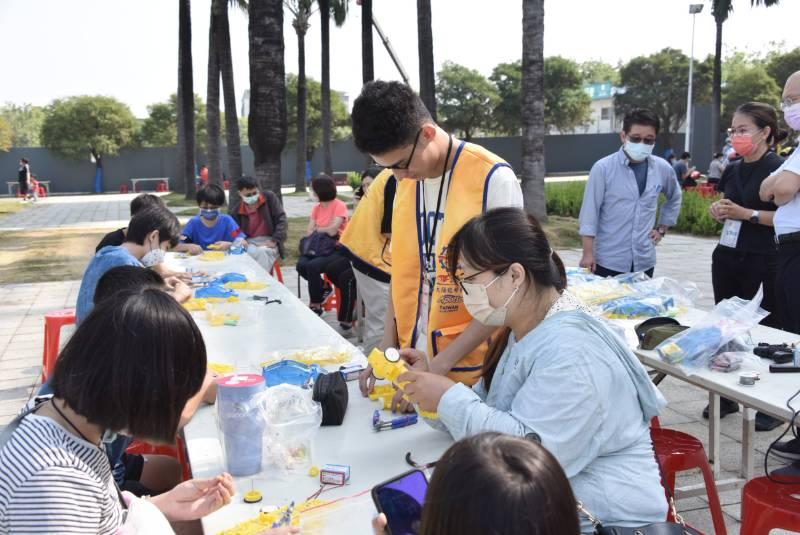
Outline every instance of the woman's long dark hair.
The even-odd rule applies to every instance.
[[[497,534],[510,535],[577,535],[580,530],[575,498],[566,475],[556,459],[539,443],[516,437],[490,432],[463,439],[449,448],[438,462],[427,491],[422,516],[420,533],[424,535],[440,535],[444,534],[477,535]]]
[[[566,287],[567,279],[563,262],[551,248],[545,233],[538,221],[532,216],[517,208],[496,208],[472,219],[453,236],[447,248],[447,265],[450,276],[455,280],[459,269],[459,262],[461,257],[478,270],[489,270],[498,273],[514,263],[520,264],[524,269],[532,285],[541,290],[553,287],[560,292]],[[510,329],[504,328],[491,345],[484,361],[482,376],[488,390],[498,362],[507,345]]]

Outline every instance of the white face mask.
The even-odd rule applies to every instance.
[[[165,251],[159,247],[157,242],[156,248],[153,248],[144,255],[141,261],[145,267],[151,267],[163,263],[165,259]]]
[[[248,196],[243,196],[242,199],[246,204],[251,205],[252,205],[258,202],[259,198],[259,194],[255,192],[255,194]]]
[[[629,157],[634,161],[638,162],[643,161],[649,156],[651,155],[655,145],[648,145],[644,143],[633,143],[630,141],[626,140],[624,146],[624,150]]]
[[[489,326],[504,326],[508,310],[508,306],[520,288],[515,288],[513,292],[501,307],[495,308],[490,304],[489,298],[487,292],[487,288],[496,282],[503,274],[499,274],[491,281],[486,286],[478,283],[464,282],[461,283],[464,290],[463,295],[464,304],[471,316],[482,324]]]

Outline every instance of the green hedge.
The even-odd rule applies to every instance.
[[[676,225],[671,229],[678,232],[704,236],[712,236],[719,235],[722,225],[713,219],[708,212],[709,205],[715,201],[717,197],[709,197],[705,198],[693,191],[683,191],[681,210]],[[548,183],[545,186],[546,205],[548,214],[578,218],[586,182],[580,181],[570,181],[572,182]],[[663,195],[658,202],[660,207],[664,200]]]

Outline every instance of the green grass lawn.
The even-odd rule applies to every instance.
[[[27,208],[32,205],[29,203],[23,203],[17,198],[4,198],[0,200],[0,218],[4,217],[11,214],[18,212]]]

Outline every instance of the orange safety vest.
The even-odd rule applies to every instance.
[[[388,280],[391,273],[391,250],[390,239],[385,238],[381,233],[381,225],[384,214],[384,198],[387,182],[392,175],[391,169],[384,169],[375,178],[367,193],[363,196],[345,230],[340,239],[340,244],[347,249],[354,264],[359,270],[371,276],[377,271],[375,278]]]
[[[436,245],[436,278],[431,298],[428,319],[428,355],[433,358],[459,336],[473,319],[465,308],[460,286],[451,279],[446,268],[446,249],[453,235],[468,221],[485,211],[489,184],[492,176],[498,167],[511,167],[498,156],[479,146],[461,141],[453,161],[440,237]],[[400,348],[415,347],[417,338],[417,325],[424,276],[423,241],[423,225],[419,215],[422,194],[419,182],[409,179],[398,182],[392,226],[392,297]],[[487,340],[459,361],[448,374],[451,379],[470,385],[478,381],[488,346]]]

